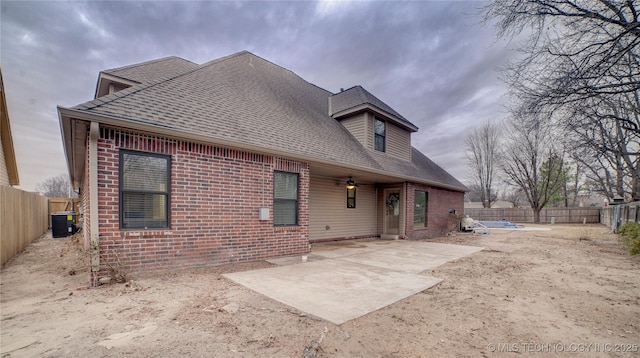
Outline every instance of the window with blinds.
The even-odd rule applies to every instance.
[[[274,197],[273,208],[274,226],[294,226],[298,224],[298,173],[279,172],[275,171],[274,174]]]
[[[169,228],[170,175],[171,157],[166,155],[120,150],[120,176],[119,180],[120,194],[120,226],[124,229],[138,229]]]

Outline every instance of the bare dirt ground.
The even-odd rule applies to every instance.
[[[23,253],[8,263],[1,271],[0,321],[2,357],[299,357],[454,357],[591,356],[631,357],[640,355],[640,257],[631,257],[620,248],[617,238],[600,225],[574,226],[553,225],[551,231],[491,231],[490,235],[455,234],[435,241],[487,247],[482,251],[423,273],[445,279],[441,284],[382,309],[338,326],[305,314],[239,286],[221,277],[223,273],[271,266],[264,262],[204,269],[133,275],[131,282],[86,289],[88,282],[84,256],[71,239],[53,239],[48,234],[36,241]]]

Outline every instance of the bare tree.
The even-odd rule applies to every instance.
[[[637,65],[640,54],[640,23],[638,18],[640,4],[635,0],[601,0],[597,1],[553,0],[492,0],[482,11],[486,23],[494,23],[499,37],[511,37],[524,34],[530,34],[519,49],[523,55],[519,61],[513,63],[509,75],[510,83],[517,85],[523,92],[535,95],[541,103],[550,104],[566,103],[597,95],[617,93],[633,93],[640,88],[640,69]]]
[[[521,206],[526,201],[524,193],[521,188],[513,186],[509,186],[511,187],[506,187],[501,191],[500,198],[512,204],[516,208]]]
[[[465,140],[466,148],[466,159],[474,181],[475,186],[479,189],[480,196],[480,200],[485,208],[490,208],[492,203],[496,201],[497,197],[492,190],[496,167],[499,160],[499,147],[500,129],[499,125],[493,122],[487,121],[468,135]]]
[[[573,155],[589,174],[589,180],[599,186],[599,190],[608,196],[629,194],[635,200],[640,200],[640,172],[637,140],[640,130],[638,97],[640,90],[640,3],[636,0],[598,0],[586,1],[564,0],[493,0],[482,9],[486,23],[494,23],[499,37],[521,38],[528,35],[518,48],[522,56],[503,67],[502,78],[509,85],[512,96],[531,114],[553,118],[564,124],[564,129],[577,135],[576,151],[581,155]]]
[[[561,182],[567,178],[563,176],[565,172],[561,149],[555,147],[555,143],[560,143],[554,139],[553,132],[554,128],[549,121],[539,117],[524,115],[522,114],[513,118],[509,123],[510,129],[504,158],[501,162],[501,168],[507,183],[521,189],[534,212],[534,222],[540,223],[540,212],[562,188]]]
[[[617,196],[623,197],[625,189],[624,184],[623,166],[621,162],[615,158],[610,156],[600,155],[590,149],[584,150],[580,150],[580,148],[573,148],[571,156],[576,162],[584,166],[585,170],[585,181],[588,187],[593,191],[609,198]]]
[[[486,192],[483,191],[480,186],[475,183],[466,186],[469,190],[465,195],[465,200],[469,202],[483,202],[483,195],[486,195]],[[492,189],[490,197],[490,202],[495,203],[498,199],[498,193]]]
[[[569,127],[573,133],[575,157],[577,161],[582,162],[591,173],[590,178],[595,183],[599,183],[597,190],[611,198],[615,196],[625,197],[627,193],[634,200],[640,200],[640,133],[632,129],[640,125],[640,102],[638,93],[633,94],[622,94],[614,96],[600,96],[589,99],[590,105],[586,106],[574,106],[568,118]]]
[[[41,182],[36,185],[36,190],[42,194],[47,197],[69,197],[70,191],[70,182],[67,174],[61,174],[56,176],[48,178]],[[72,196],[75,196],[75,193],[71,192]]]
[[[566,199],[565,206],[568,207],[574,207],[578,206],[579,195],[585,188],[584,166],[580,163],[573,160],[573,165],[569,168],[567,168],[569,179],[565,188],[565,195]]]

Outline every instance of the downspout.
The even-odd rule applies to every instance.
[[[376,187],[376,237],[381,238],[384,233],[385,219],[385,205],[384,190],[381,184],[377,184]]]
[[[100,269],[99,228],[98,205],[98,168],[97,163],[98,157],[97,153],[98,151],[97,144],[99,136],[99,124],[96,122],[91,122],[90,127],[89,156],[89,194],[90,202],[89,206],[90,212],[90,246],[92,287],[98,286],[99,282],[98,273]]]
[[[407,210],[408,203],[407,200],[408,195],[407,194],[407,188],[408,190],[407,182],[403,182],[401,193],[401,201],[403,204],[401,207],[401,219],[399,225],[399,237],[403,239],[407,239],[406,232]]]

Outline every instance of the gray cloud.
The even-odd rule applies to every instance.
[[[199,64],[242,50],[248,50],[296,73],[310,82],[331,91],[360,84],[422,129],[412,137],[414,145],[462,181],[466,178],[466,171],[462,162],[465,134],[480,122],[505,116],[500,104],[504,89],[493,70],[510,55],[500,43],[494,44],[493,29],[474,25],[479,21],[471,15],[483,3],[446,1],[434,2],[229,2],[207,1],[171,2],[167,1],[27,2],[2,1],[1,6],[1,23],[0,54],[21,180],[21,188],[33,190],[37,182],[66,171],[55,106],[71,106],[92,99],[99,71],[175,54]]]

